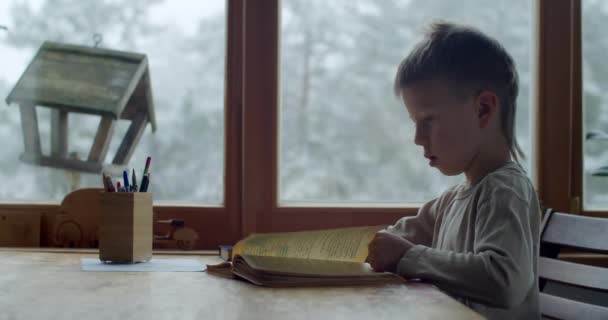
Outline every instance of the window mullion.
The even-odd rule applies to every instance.
[[[269,217],[276,206],[277,178],[276,180],[277,164],[278,66],[279,4],[277,0],[244,2],[245,13],[243,34],[244,40],[243,76],[244,80],[243,95],[243,193],[242,210],[243,232],[245,236],[250,233],[272,230]]]
[[[538,170],[537,181],[538,190],[543,206],[550,207],[563,211],[569,211],[572,194],[572,184],[571,177],[573,158],[573,142],[572,109],[573,93],[571,89],[573,52],[572,46],[573,42],[572,15],[571,10],[572,0],[538,0],[538,59],[537,80],[538,84],[537,101],[538,110],[537,123],[537,166]]]

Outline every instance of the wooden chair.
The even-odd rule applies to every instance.
[[[557,258],[561,248],[572,248],[585,251],[604,254],[608,253],[608,219],[588,217],[558,212],[551,209],[547,209],[544,216],[541,229],[541,242],[539,262],[540,298],[541,313],[545,318],[554,319],[608,319],[608,269],[604,268],[559,260]]]

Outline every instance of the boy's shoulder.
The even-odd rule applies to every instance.
[[[518,197],[525,201],[529,201],[531,197],[536,197],[535,189],[530,179],[523,168],[517,163],[511,162],[490,173],[480,181],[476,187],[476,193],[480,199],[486,199],[493,196],[508,195]]]
[[[525,171],[518,163],[511,162],[504,165],[498,169],[488,174],[474,186],[468,186],[464,183],[454,185],[445,190],[436,200],[436,204],[439,209],[448,207],[451,202],[457,200],[473,201],[480,203],[492,197],[515,197],[527,202],[532,201],[536,197],[536,192],[532,183]]]

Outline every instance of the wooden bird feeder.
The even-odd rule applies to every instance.
[[[21,161],[31,164],[94,173],[108,172],[115,175],[120,174],[128,162],[149,121],[154,133],[156,126],[147,57],[143,54],[50,42],[45,42],[41,47],[15,86],[6,98],[7,105],[12,103],[19,104],[25,151],[20,157]],[[68,157],[68,115],[71,112],[100,116],[99,125],[87,159],[80,160]],[[51,109],[51,118],[50,155],[42,155],[36,107],[46,107]],[[119,119],[131,120],[131,124],[115,155],[111,164],[104,163],[112,135],[115,123]]]

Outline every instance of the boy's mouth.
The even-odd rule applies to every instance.
[[[437,158],[438,157],[434,156],[428,154],[423,155],[429,160],[429,164],[430,166],[434,166],[437,160]]]

